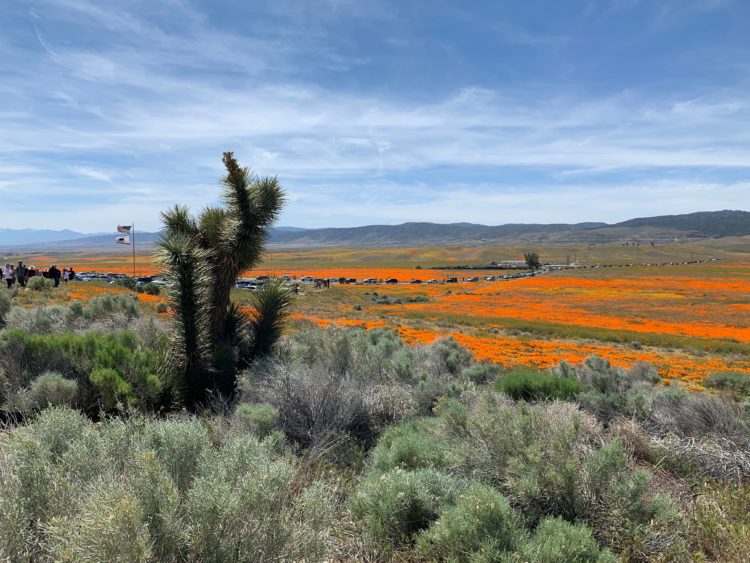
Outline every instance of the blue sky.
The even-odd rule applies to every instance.
[[[278,175],[289,196],[280,224],[309,227],[424,221],[481,223],[615,221],[641,216],[724,209],[750,209],[750,4],[744,0],[546,0],[517,1],[367,0],[0,0],[0,227],[70,228],[87,232],[111,230],[113,224],[134,222],[142,229],[157,230],[160,211],[179,201],[197,210],[217,200],[222,151],[230,150],[260,175]]]

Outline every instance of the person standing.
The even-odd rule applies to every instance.
[[[62,274],[62,278],[64,283],[67,283],[69,280],[69,270],[66,268],[64,268]]]
[[[26,288],[26,278],[27,268],[20,259],[18,265],[15,272],[17,281],[21,287]]]
[[[6,263],[4,270],[4,277],[6,282],[9,289],[11,288],[15,280],[15,272],[13,267],[10,263]]]
[[[69,279],[70,281],[74,281],[75,279],[75,275],[76,275],[73,268],[71,267],[69,270]]]
[[[55,264],[53,264],[49,270],[49,275],[51,279],[53,279],[54,283],[54,287],[59,287],[59,285],[61,277],[61,271],[57,268]]]

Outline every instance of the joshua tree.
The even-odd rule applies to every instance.
[[[170,298],[175,315],[175,334],[168,367],[177,376],[184,402],[193,409],[204,401],[208,390],[217,390],[225,393],[233,391],[235,370],[257,356],[268,352],[279,335],[284,312],[290,301],[289,293],[280,284],[271,284],[255,298],[255,310],[249,314],[230,303],[230,292],[238,275],[257,264],[264,249],[269,227],[274,223],[284,202],[284,194],[276,177],[258,178],[247,168],[240,167],[231,152],[226,152],[222,158],[228,174],[222,179],[224,207],[207,207],[194,219],[186,207],[178,205],[162,214],[165,232],[158,244],[157,257],[165,275],[171,283]]]

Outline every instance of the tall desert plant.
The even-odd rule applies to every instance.
[[[175,334],[168,365],[177,376],[183,399],[188,406],[194,407],[205,401],[208,391],[232,392],[237,358],[252,358],[268,351],[279,334],[278,329],[283,309],[289,303],[281,288],[271,288],[253,316],[249,316],[230,303],[230,292],[238,275],[257,264],[264,249],[269,227],[274,223],[283,205],[284,195],[276,177],[261,178],[239,165],[230,151],[222,158],[228,174],[222,180],[224,207],[207,207],[194,219],[186,207],[178,205],[162,214],[165,232],[158,245],[158,260],[171,284],[170,297],[175,315]]]

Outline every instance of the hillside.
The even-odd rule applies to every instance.
[[[579,244],[608,244],[631,241],[664,243],[685,242],[695,240],[750,235],[750,212],[725,210],[633,219],[614,224],[600,222],[539,224],[507,224],[492,226],[468,223],[441,224],[426,222],[410,222],[397,225],[375,225],[345,228],[302,229],[291,227],[271,228],[269,243],[273,246],[312,247],[380,247],[509,244],[534,243],[552,245]],[[115,235],[85,235],[71,231],[10,231],[0,229],[0,249],[7,251],[27,251],[94,250],[114,247]],[[135,235],[138,246],[151,247],[159,237],[159,233],[142,232]],[[64,233],[72,234],[63,240]]]

